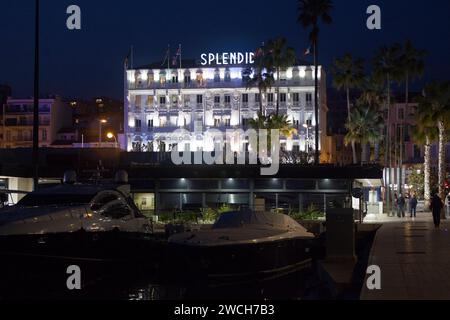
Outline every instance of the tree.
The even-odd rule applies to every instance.
[[[296,57],[295,50],[290,47],[286,47],[286,39],[282,37],[273,40],[269,40],[267,45],[268,55],[269,62],[271,66],[275,71],[277,76],[276,87],[277,100],[276,111],[276,115],[280,114],[279,113],[280,95],[280,78],[281,70],[285,70],[289,67],[293,66],[296,61]]]
[[[424,197],[427,207],[429,206],[431,198],[431,144],[437,139],[438,135],[438,131],[436,127],[429,119],[425,119],[423,115],[427,113],[426,107],[427,108],[426,104],[419,103],[418,109],[416,113],[416,126],[413,128],[412,135],[414,142],[419,145],[424,145]]]
[[[391,153],[391,131],[390,118],[391,96],[391,87],[393,80],[398,79],[399,77],[399,62],[401,51],[401,45],[397,43],[391,46],[383,46],[377,51],[373,60],[374,74],[375,80],[382,82],[386,87],[386,105],[385,110],[387,110],[387,131],[385,139],[385,167],[389,167],[387,171],[388,178],[386,182],[387,188],[387,202],[386,202],[388,211],[391,212],[392,206],[391,208],[392,190],[390,189],[391,179],[392,158]]]
[[[361,153],[361,164],[368,163],[370,158],[370,145],[373,145],[381,139],[380,132],[381,120],[378,111],[369,106],[363,105],[359,105],[352,110],[350,118],[346,125],[348,132],[345,138],[345,144],[358,143],[361,145],[362,152]]]
[[[318,42],[319,38],[319,23],[330,24],[332,23],[332,18],[330,14],[333,8],[332,1],[330,0],[298,0],[298,8],[299,12],[298,17],[298,21],[303,28],[312,28],[309,37],[314,49],[315,82],[315,118],[316,122],[315,133],[315,165],[319,164],[319,117],[318,94],[318,84],[319,48]]]
[[[347,103],[348,121],[350,121],[351,108],[350,97],[350,90],[356,88],[360,88],[364,81],[364,62],[362,59],[358,59],[354,60],[351,54],[348,53],[340,59],[335,59],[334,64],[332,69],[333,77],[333,85],[339,90],[343,89],[346,91]],[[357,158],[355,144],[356,143],[352,142],[353,164],[357,164]]]
[[[403,83],[405,86],[405,110],[408,110],[409,100],[409,87],[410,81],[422,76],[424,71],[424,58],[426,54],[425,51],[415,49],[411,41],[406,41],[402,50],[403,51],[400,57],[399,74],[399,84]],[[399,148],[399,158],[398,162],[399,170],[399,176],[402,177],[403,163],[403,139],[401,138]],[[400,130],[402,138],[403,136],[403,124],[401,124]],[[402,191],[402,185],[400,182],[399,186],[400,194]]]
[[[439,151],[438,162],[438,173],[439,195],[441,199],[445,199],[445,188],[446,170],[445,145],[447,141],[446,138],[446,130],[450,124],[450,82],[443,83],[433,82],[424,88],[423,95],[419,100],[419,116],[425,123],[429,123],[437,126],[438,132]]]
[[[261,115],[264,111],[263,110],[262,94],[265,93],[273,86],[274,82],[273,69],[270,64],[267,47],[263,45],[256,50],[255,55],[255,59],[254,66],[245,69],[243,73],[243,78],[246,85],[247,89],[250,89],[257,86],[259,93],[259,99],[260,111]]]

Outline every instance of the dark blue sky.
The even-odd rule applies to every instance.
[[[162,59],[168,43],[175,49],[180,42],[183,46],[183,56],[187,58],[198,58],[202,52],[228,52],[252,50],[264,40],[281,35],[287,37],[290,45],[296,48],[299,55],[308,46],[306,30],[301,29],[296,22],[297,0],[231,0],[223,1],[201,0],[177,0],[151,1],[137,0],[117,1],[95,0],[41,0],[42,14],[42,94],[55,93],[67,97],[80,97],[87,98],[98,95],[108,95],[119,99],[123,97],[123,60],[132,44],[135,49],[135,64],[144,64]],[[408,39],[413,40],[415,46],[428,51],[426,76],[423,81],[437,80],[450,80],[450,0],[334,0],[333,25],[324,27],[321,36],[321,61],[328,67],[333,58],[350,51],[356,56],[370,59],[378,46]],[[1,39],[0,62],[0,82],[11,84],[15,97],[32,96],[33,74],[33,38],[34,0],[1,0],[0,5],[0,25]],[[366,7],[371,4],[378,4],[382,9],[382,31],[369,31],[366,27]],[[82,10],[82,31],[70,31],[66,29],[66,8],[71,4],[78,4]]]

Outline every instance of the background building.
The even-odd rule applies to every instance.
[[[2,148],[32,148],[33,126],[33,99],[8,99],[3,112],[3,122],[1,127],[0,144]],[[68,104],[64,102],[59,97],[48,99],[39,99],[39,147],[49,147],[56,139],[57,134],[60,129],[66,126],[70,126],[72,119],[72,111]]]
[[[257,88],[247,88],[242,73],[249,66],[243,65],[214,65],[202,66],[199,62],[192,60],[185,60],[181,62],[182,68],[172,69],[164,69],[161,62],[125,71],[125,105],[124,110],[125,133],[121,142],[127,151],[170,151],[174,145],[178,145],[178,150],[205,151],[214,151],[213,141],[204,133],[209,129],[216,129],[224,132],[228,129],[249,129],[249,120],[256,118],[260,107],[259,101],[261,97],[265,115],[275,113],[277,101],[276,86],[280,86],[280,114],[287,115],[291,124],[298,130],[298,134],[291,139],[282,138],[282,146],[288,150],[306,151],[314,148],[314,141],[316,120],[314,116],[314,67],[305,62],[300,62],[295,66],[283,70],[273,87],[260,97]],[[321,67],[319,71],[320,81],[320,132],[323,142],[326,135],[326,77]],[[248,150],[248,141],[234,141],[233,151]],[[180,138],[174,131],[181,128],[190,131],[189,138],[184,137],[182,145],[179,144]]]

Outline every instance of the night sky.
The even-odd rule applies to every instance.
[[[123,99],[123,61],[132,44],[135,52],[135,65],[151,63],[162,59],[169,43],[174,50],[180,42],[183,46],[183,58],[198,58],[202,52],[221,52],[252,51],[264,40],[281,35],[286,37],[290,45],[296,48],[299,55],[308,47],[307,34],[296,22],[297,0],[264,1],[260,0],[229,0],[223,1],[201,0],[170,0],[158,1],[130,0],[124,1],[88,0],[41,0],[42,20],[41,66],[42,94],[58,94],[67,98],[87,98],[103,95]],[[349,51],[355,56],[370,59],[378,46],[411,39],[415,46],[428,51],[426,76],[415,88],[430,80],[450,80],[450,0],[334,0],[333,25],[323,27],[321,35],[321,61],[327,68],[333,59]],[[0,82],[12,85],[14,97],[31,97],[33,90],[33,42],[34,0],[1,0],[0,5],[0,29],[1,33],[0,66]],[[383,29],[379,31],[369,31],[366,27],[366,8],[373,3],[381,6]],[[80,5],[82,12],[82,31],[69,31],[66,27],[66,7],[72,4]]]

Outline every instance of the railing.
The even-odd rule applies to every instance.
[[[167,89],[179,89],[212,88],[246,88],[246,83],[240,79],[233,79],[230,81],[223,81],[218,82],[213,80],[205,80],[201,82],[193,81],[189,82],[173,83],[169,82],[163,83],[156,82],[148,84],[144,83],[139,84],[131,82],[128,82],[128,89],[132,90],[136,90]],[[294,80],[287,80],[280,83],[280,85],[285,86],[314,86],[314,80],[300,79]]]

